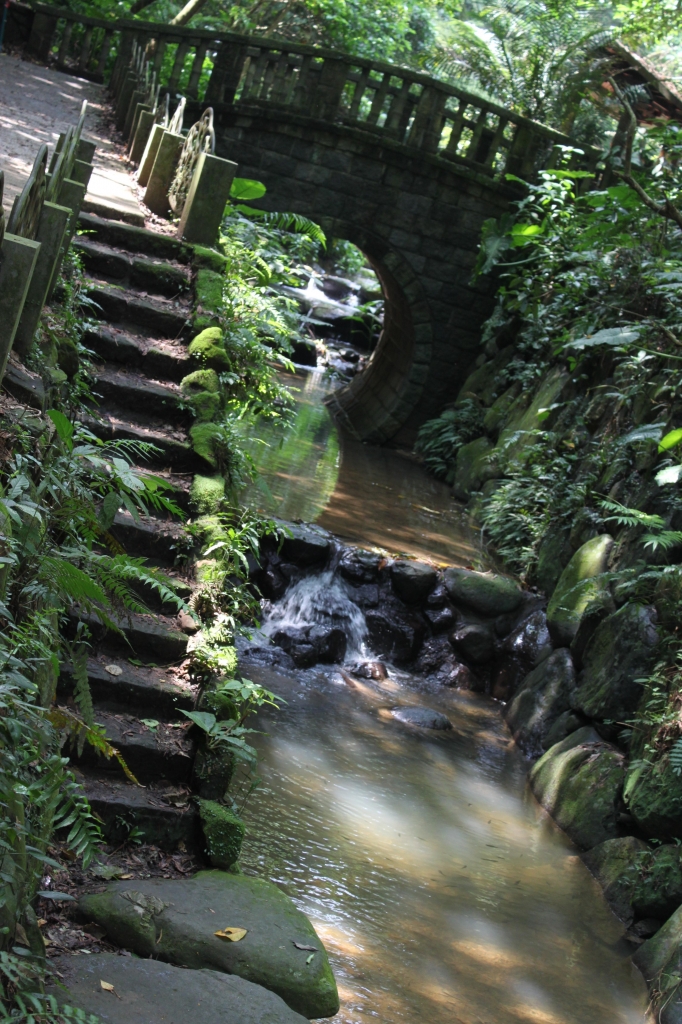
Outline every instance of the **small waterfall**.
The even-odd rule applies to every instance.
[[[341,581],[335,575],[333,570],[328,570],[317,575],[302,578],[289,589],[281,601],[271,606],[266,612],[261,629],[265,635],[271,636],[279,630],[298,629],[315,625],[341,628],[347,636],[346,660],[364,658],[363,643],[366,632],[366,625],[363,613],[349,598]]]

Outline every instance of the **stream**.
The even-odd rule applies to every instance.
[[[274,880],[311,919],[328,951],[341,996],[340,1024],[644,1024],[648,999],[644,981],[628,959],[632,950],[575,848],[536,803],[525,785],[529,763],[514,746],[495,701],[483,696],[446,688],[426,688],[423,680],[393,668],[385,681],[356,680],[335,666],[288,672],[250,661],[247,652],[240,670],[287,701],[280,711],[260,713],[257,723],[261,781],[242,808],[247,830],[241,861],[245,871]],[[288,426],[261,424],[251,444],[263,481],[246,496],[252,506],[288,519],[315,521],[344,540],[455,564],[487,564],[478,533],[470,529],[446,487],[431,479],[409,457],[339,438],[322,402],[328,386],[319,370],[286,380],[296,390],[297,416]],[[265,634],[282,622],[311,621],[317,602],[341,601],[324,573],[304,578],[265,613]],[[415,730],[392,717],[390,707],[423,705],[446,714],[452,731]],[[351,648],[367,657],[356,609],[348,614]]]

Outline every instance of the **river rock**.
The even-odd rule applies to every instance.
[[[590,605],[597,603],[604,604],[611,600],[605,585],[598,577],[606,571],[608,559],[614,540],[606,533],[588,541],[577,550],[562,573],[547,607],[547,623],[552,638],[557,646],[569,646],[575,636],[582,616]]]
[[[307,567],[320,564],[325,562],[331,550],[331,535],[321,528],[310,524],[295,524],[283,521],[279,525],[286,528],[287,534],[282,540],[280,554],[283,559],[296,565]]]
[[[501,648],[503,657],[497,667],[493,687],[495,696],[503,700],[509,700],[516,692],[520,684],[529,672],[552,653],[552,644],[547,627],[545,614],[542,609],[537,609],[510,631],[509,619],[516,620],[514,613],[498,617],[495,621],[495,631],[497,635],[507,634]]]
[[[514,738],[521,748],[529,754],[539,754],[542,749],[542,742],[552,724],[560,714],[569,711],[571,696],[575,686],[575,674],[570,654],[567,649],[560,649],[545,660],[524,679],[506,711],[507,722]]]
[[[533,767],[529,776],[531,787],[537,799],[578,847],[586,851],[618,834],[618,821],[624,777],[624,758],[617,750],[604,742],[594,729],[587,727],[578,730],[561,742],[550,748]]]
[[[654,849],[646,849],[641,855],[637,864],[637,874],[634,881],[633,906],[638,917],[665,920],[682,904],[682,849],[676,844],[665,844]]]
[[[415,614],[396,601],[385,601],[376,609],[371,609],[366,612],[367,637],[369,646],[373,651],[399,666],[409,664],[418,654],[426,631],[423,621]]]
[[[446,631],[456,622],[456,614],[450,606],[438,608],[425,608],[424,614],[434,633],[438,633]]]
[[[565,739],[574,732],[585,725],[585,721],[573,711],[569,710],[559,715],[550,728],[542,742],[543,749],[546,750]]]
[[[644,835],[663,840],[682,838],[682,775],[677,775],[670,766],[668,754],[665,753],[652,763],[644,760],[636,760],[631,764],[625,784],[624,797],[627,808]]]
[[[442,609],[448,604],[448,597],[446,589],[442,583],[438,583],[426,598],[426,605],[429,609],[438,610]]]
[[[672,915],[659,931],[636,951],[633,957],[634,962],[654,990],[665,991],[666,982],[674,973],[682,977],[682,906],[672,914]],[[661,1016],[660,1021],[667,1020],[669,1024],[682,1018],[675,1016],[665,1018]]]
[[[430,592],[436,585],[438,578],[436,570],[426,563],[407,560],[399,560],[391,564],[390,569],[391,583],[394,591],[399,598],[407,604],[416,605],[424,603]]]
[[[486,625],[471,623],[457,628],[450,634],[450,641],[453,647],[465,658],[475,664],[484,664],[493,658],[495,651],[495,641],[493,633]]]
[[[609,904],[616,915],[629,926],[634,917],[633,898],[640,859],[647,850],[646,844],[632,836],[606,840],[584,854],[583,859],[588,868],[598,881]]]
[[[452,725],[448,718],[442,713],[427,708],[415,707],[397,707],[391,709],[391,715],[399,721],[405,724],[416,727],[433,730],[452,730]]]
[[[425,642],[413,669],[414,673],[421,673],[429,680],[441,685],[466,689],[479,689],[478,684],[469,668],[456,657],[446,636],[437,636],[429,639]]]
[[[210,1024],[306,1024],[307,1019],[288,1007],[282,999],[267,989],[238,977],[211,970],[185,970],[154,959],[140,959],[106,953],[90,956],[64,956],[51,961],[51,966],[59,972],[65,988],[54,986],[49,990],[61,1005],[73,1005],[109,1024]],[[102,988],[101,981],[114,986],[114,992]]]
[[[523,591],[512,579],[491,573],[486,573],[454,567],[446,570],[444,574],[444,583],[450,597],[455,604],[462,605],[491,618],[514,610],[519,607],[523,597]]]
[[[82,914],[102,927],[111,941],[143,957],[151,957],[196,969],[207,968],[239,976],[276,993],[295,1011],[308,1018],[332,1016],[339,1010],[339,1002],[335,981],[323,946],[309,920],[277,886],[262,879],[217,871],[204,871],[187,880],[146,879],[111,883],[103,893],[82,896],[78,905]],[[216,930],[235,927],[247,929],[247,934],[237,943],[215,936]],[[296,948],[295,943],[316,948],[312,962],[305,963],[311,953]]]
[[[635,603],[628,603],[605,619],[596,629],[586,647],[583,657],[584,668],[579,678],[573,708],[594,719],[622,721],[628,718],[636,708],[642,695],[642,684],[639,680],[648,675],[656,657],[657,632],[655,626],[655,610]]]
[[[349,599],[363,609],[374,608],[378,606],[380,598],[379,587],[375,584],[363,584],[355,586],[346,581],[345,586]]]
[[[288,653],[297,667],[304,668],[320,663],[334,664],[342,662],[345,656],[347,641],[346,633],[339,627],[326,627],[319,625],[297,628],[289,627],[284,630],[278,630],[273,636],[273,642]]]
[[[478,491],[483,483],[499,475],[499,471],[495,457],[494,446],[488,437],[482,436],[460,447],[457,453],[453,494],[458,501],[466,502],[470,499],[472,492]]]
[[[353,583],[360,584],[374,583],[378,580],[379,566],[382,558],[373,552],[360,549],[349,549],[343,555],[338,566],[338,571],[341,576]]]

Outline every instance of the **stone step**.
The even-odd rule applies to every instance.
[[[92,282],[87,285],[88,296],[96,305],[92,315],[102,320],[139,327],[169,338],[178,338],[190,330],[190,310],[188,306],[181,308],[171,304],[169,300],[156,299],[152,301],[136,297],[122,288],[99,282]]]
[[[89,683],[93,701],[104,707],[134,707],[141,717],[172,716],[182,710],[191,710],[195,705],[198,694],[197,689],[185,681],[183,676],[178,680],[176,668],[170,671],[160,668],[133,665],[117,651],[106,652],[100,650],[97,655],[89,659],[87,665]],[[71,693],[73,689],[72,667],[65,664],[60,667],[59,692],[61,698]],[[106,667],[122,670],[120,674],[111,674]]]
[[[188,736],[189,720],[170,722],[147,717],[144,722],[122,710],[116,711],[106,711],[98,707],[95,711],[95,721],[104,728],[109,741],[118,750],[128,767],[142,785],[160,781],[189,784],[196,746]],[[80,756],[71,751],[71,759],[74,763],[94,768],[100,776],[120,776],[121,768],[115,758],[107,759],[98,754],[91,745],[86,744]]]
[[[184,406],[183,397],[177,385],[154,380],[134,370],[123,369],[106,365],[94,368],[95,392],[117,406],[135,410],[143,408],[146,413],[157,416],[174,423],[191,422],[192,417],[188,408]]]
[[[143,290],[153,295],[159,295],[173,298],[188,293],[191,287],[190,277],[187,267],[163,260],[131,255],[112,246],[81,237],[74,240],[73,246],[81,256],[86,270],[94,276],[127,283],[133,288]]]
[[[103,324],[86,330],[82,342],[107,362],[125,365],[129,369],[139,369],[149,377],[178,382],[199,365],[188,356],[185,344],[181,341],[173,341],[166,339],[151,339],[108,325]]]
[[[142,841],[156,846],[171,853],[182,842],[187,850],[193,851],[201,848],[202,842],[198,815],[186,785],[162,783],[145,787],[137,786],[126,780],[122,772],[120,779],[88,768],[80,768],[75,771],[76,778],[80,781],[93,811],[100,819],[105,837],[110,844],[117,845],[126,842],[133,826],[142,833]]]
[[[111,532],[129,554],[142,555],[155,564],[170,567],[191,553],[194,548],[194,542],[181,523],[160,519],[150,516],[141,516],[137,522],[130,513],[119,511],[115,517]]]
[[[156,616],[133,613],[122,615],[111,615],[110,619],[119,629],[120,633],[108,628],[95,613],[83,612],[77,617],[88,625],[96,646],[106,641],[111,649],[124,651],[126,656],[152,656],[154,660],[162,664],[177,664],[186,656],[188,636],[178,629],[175,619],[168,616]]]
[[[149,466],[171,467],[180,472],[206,472],[206,464],[193,450],[184,431],[170,429],[165,424],[142,422],[131,411],[124,415],[116,410],[99,409],[97,417],[84,417],[84,425],[97,436],[105,440],[124,439],[144,442],[154,445],[158,451],[150,453],[145,463]]]
[[[99,217],[93,214],[81,213],[79,220],[80,229],[88,232],[89,237],[102,243],[134,253],[139,253],[165,260],[188,264],[192,257],[192,248],[172,237],[120,222]]]

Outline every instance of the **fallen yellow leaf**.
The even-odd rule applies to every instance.
[[[234,942],[240,941],[247,933],[246,929],[235,927],[230,927],[214,932],[216,937]]]
[[[114,985],[105,981],[101,980],[100,981],[101,990],[113,992],[114,990]]]

